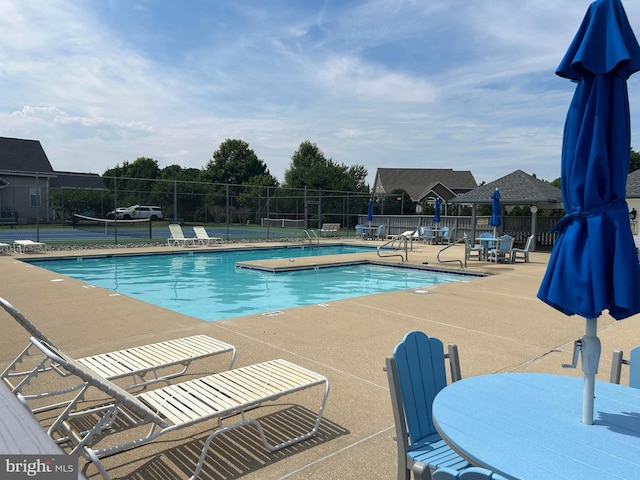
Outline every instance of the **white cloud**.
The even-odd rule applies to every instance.
[[[170,17],[170,4],[151,2],[78,3],[66,0],[4,0],[0,16],[0,131],[4,136],[40,139],[55,169],[98,171],[141,156],[152,156],[163,166],[178,163],[186,167],[202,167],[225,138],[242,138],[280,179],[301,141],[311,140],[338,163],[366,165],[372,182],[376,167],[448,167],[471,170],[479,181],[490,181],[519,168],[549,180],[559,176],[562,127],[574,86],[554,76],[554,71],[582,19],[590,0],[494,0],[476,3],[465,0],[326,2],[319,4],[283,0],[273,3],[232,1],[181,7],[179,20]],[[640,109],[640,78],[630,80],[633,140],[640,143],[640,130],[633,121]],[[640,1],[624,3],[634,28],[640,32]]]

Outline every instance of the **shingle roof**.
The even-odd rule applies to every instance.
[[[419,201],[438,184],[442,184],[456,194],[462,193],[468,191],[477,187],[477,183],[470,171],[455,171],[451,169],[420,169],[398,168],[378,168],[374,187],[376,191],[373,193],[380,195],[387,194],[396,189],[402,188],[409,194],[414,201]]]
[[[640,170],[637,170],[627,175],[626,190],[626,198],[640,198]]]
[[[105,187],[103,180],[98,174],[91,173],[87,174],[85,173],[61,172],[55,171],[56,176],[49,181],[52,188],[76,188],[97,189],[101,190],[106,188]]]
[[[52,167],[39,141],[35,140],[28,140],[4,137],[0,137],[0,171],[6,172],[53,173]]]
[[[499,189],[501,198],[501,204],[521,205],[524,204],[557,204],[559,208],[562,208],[562,198],[560,189],[550,184],[540,180],[520,170],[516,170],[510,174],[486,184],[459,196],[450,203],[489,204],[492,202],[491,196],[497,187]]]

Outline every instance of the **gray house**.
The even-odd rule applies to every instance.
[[[421,169],[399,168],[378,168],[373,188],[374,199],[382,200],[394,190],[403,189],[407,192],[415,204],[421,203],[425,200],[438,198],[447,202],[461,194],[469,191],[477,187],[477,183],[470,171],[455,171],[451,169]]]
[[[52,211],[50,207],[49,196],[52,189],[81,188],[104,189],[104,185],[100,176],[96,174],[86,174],[54,171],[45,152],[39,141],[13,138],[0,137],[0,219],[4,224],[12,222],[20,224],[36,223],[36,219],[43,222],[52,222]]]

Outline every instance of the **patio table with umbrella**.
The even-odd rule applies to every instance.
[[[618,321],[640,312],[640,267],[631,231],[625,189],[630,160],[630,123],[627,78],[640,69],[640,47],[632,31],[620,0],[597,0],[591,4],[581,26],[557,70],[558,75],[578,83],[566,118],[563,141],[561,172],[562,196],[566,214],[554,228],[559,234],[537,297],[567,315],[580,315],[586,319],[586,333],[576,344],[573,366],[577,365],[577,357],[580,352],[584,381],[582,423],[593,425],[594,386],[600,355],[600,342],[597,336],[597,317],[605,310]]]

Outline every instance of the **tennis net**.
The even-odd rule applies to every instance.
[[[261,225],[264,226],[276,227],[285,228],[304,228],[304,219],[297,220],[282,218],[275,219],[271,218],[261,218]]]
[[[118,235],[118,236],[136,238],[153,238],[153,223],[148,219],[121,220],[90,217],[78,214],[74,214],[74,228],[86,231],[103,234],[107,237]]]

